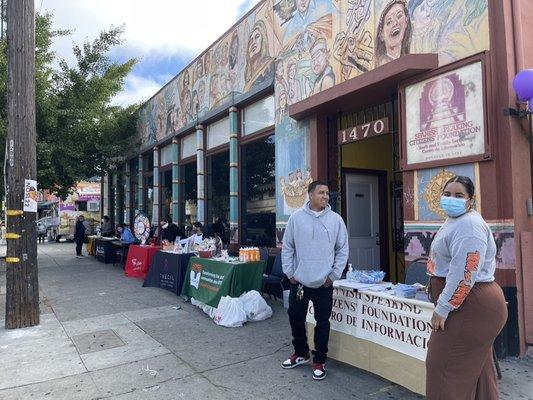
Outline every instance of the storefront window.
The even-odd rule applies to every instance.
[[[197,150],[196,135],[197,134],[191,134],[181,139],[181,158],[183,159],[196,155]]]
[[[276,247],[275,224],[276,217],[275,204],[275,141],[273,135],[242,146],[241,181],[242,192],[241,199],[242,227],[242,244],[247,245],[252,245],[270,247]]]
[[[258,101],[243,109],[242,122],[242,135],[249,135],[271,126],[275,124],[274,101],[274,97],[273,95]]]
[[[207,126],[207,148],[208,150],[219,146],[229,142],[229,129],[230,131],[229,122],[229,117],[225,117],[218,121]]]
[[[182,220],[186,228],[191,228],[192,224],[198,220],[197,215],[197,162],[191,162],[182,166],[181,174],[184,183],[182,187],[183,193],[182,198],[184,203],[181,208],[182,216]]]
[[[162,217],[167,217],[173,220],[172,209],[172,169],[165,171],[161,173],[161,197]]]
[[[225,151],[225,152],[214,155],[207,158],[208,184],[208,201],[206,206],[208,211],[207,220],[208,223],[214,223],[218,218],[223,217],[227,220],[229,220],[229,151]]]
[[[160,166],[163,166],[168,165],[172,163],[172,145],[167,145],[160,150]]]
[[[130,217],[130,221],[128,221],[131,225],[138,212],[139,201],[138,186],[138,175],[139,171],[138,166],[138,159],[134,159],[130,161],[130,196],[131,194],[130,203],[131,210]]]

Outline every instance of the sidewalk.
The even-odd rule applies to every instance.
[[[39,245],[39,276],[41,291],[41,325],[31,328],[6,331],[0,319],[0,399],[168,399],[172,398],[195,399],[394,399],[412,400],[420,397],[379,377],[334,361],[328,361],[329,378],[322,382],[312,382],[310,367],[286,371],[278,365],[291,352],[289,327],[286,314],[280,302],[271,302],[275,315],[269,320],[233,329],[218,327],[199,310],[167,291],[154,288],[142,288],[140,280],[125,278],[120,268],[99,263],[91,257],[74,259],[74,245],[66,243]],[[502,361],[503,380],[500,385],[503,399],[533,399],[533,360],[527,359]],[[4,317],[5,297],[5,266],[0,266],[0,318]]]

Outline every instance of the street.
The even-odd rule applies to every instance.
[[[289,323],[280,301],[268,301],[275,313],[271,319],[232,329],[217,326],[200,310],[167,291],[155,288],[143,288],[140,280],[126,278],[118,266],[101,264],[92,257],[74,258],[74,244],[66,243],[39,244],[39,276],[41,295],[41,323],[38,327],[6,331],[2,319],[0,330],[0,399],[167,399],[171,398],[202,399],[415,399],[422,398],[383,379],[353,367],[330,360],[328,364],[329,375],[325,381],[313,382],[309,365],[289,371],[280,368],[280,363],[291,353]],[[531,358],[521,360],[509,359],[501,363],[503,375],[500,385],[501,399],[531,399],[533,391],[533,362]],[[4,318],[5,296],[5,264],[0,270],[0,309]]]

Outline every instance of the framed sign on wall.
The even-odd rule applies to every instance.
[[[478,56],[474,61],[463,61],[431,73],[422,80],[405,84],[401,89],[402,101],[402,166],[404,170],[423,168],[485,160],[490,158],[486,112],[486,89],[484,67],[484,60]]]

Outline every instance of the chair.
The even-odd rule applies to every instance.
[[[262,292],[265,293],[265,288],[269,285],[275,285],[280,284],[282,294],[284,289],[283,285],[283,281],[285,277],[284,272],[283,274],[282,268],[281,253],[276,255],[272,268],[272,271],[268,274],[263,274],[263,288]],[[271,298],[271,294],[268,290],[269,298]]]
[[[419,283],[423,285],[427,285],[428,280],[428,276],[426,272],[426,268],[427,260],[426,258],[417,258],[411,263],[407,269],[406,273],[405,284],[411,285],[415,283]]]

